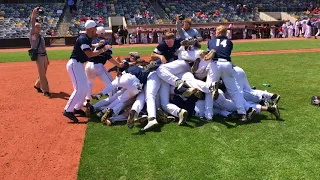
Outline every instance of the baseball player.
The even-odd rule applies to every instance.
[[[113,81],[112,77],[109,73],[104,66],[107,60],[109,60],[114,64],[120,64],[111,57],[112,52],[112,48],[109,41],[105,38],[105,32],[106,30],[102,27],[98,27],[97,30],[97,37],[92,41],[92,45],[98,49],[100,49],[106,45],[108,45],[109,49],[105,52],[101,54],[98,56],[91,58],[89,58],[89,62],[86,64],[85,69],[88,81],[88,88],[89,86],[88,92],[86,98],[85,106],[88,101],[89,103],[91,98],[92,92],[92,88],[94,83],[94,79],[95,77],[99,77],[102,81],[104,83],[105,87]],[[108,95],[110,96],[113,94],[111,93]]]
[[[251,116],[256,112],[253,110],[246,112],[243,95],[238,86],[233,74],[233,66],[231,62],[231,53],[233,48],[233,44],[226,36],[226,29],[224,26],[220,26],[217,28],[216,35],[217,37],[213,39],[208,42],[208,51],[211,51],[206,55],[205,60],[212,60],[208,74],[207,79],[207,83],[210,84],[218,82],[221,78],[225,84],[227,90],[230,95],[232,100],[235,102],[237,109],[238,114],[241,115],[240,121],[247,122],[251,120]],[[206,103],[208,103],[206,107],[209,113],[209,117],[207,116],[206,118],[212,118],[213,114],[212,109],[213,105],[211,101],[207,100]],[[215,88],[213,93],[216,95],[218,90]],[[206,93],[206,99],[211,98]],[[217,96],[215,96],[216,100]]]
[[[247,26],[245,26],[243,30],[243,39],[246,39],[247,35]]]
[[[301,25],[299,20],[296,20],[295,25],[295,37],[299,37],[300,33],[300,27]]]
[[[126,65],[122,68],[118,68],[118,66],[115,66],[109,69],[108,72],[114,71],[118,73],[118,72],[122,72],[127,68],[132,65],[135,65],[136,61],[140,58],[140,55],[136,52],[129,52],[129,57],[123,59],[121,64],[122,64]],[[107,94],[110,95],[109,89],[106,88],[102,90],[103,91],[99,93],[94,95],[91,95],[93,99],[99,100],[102,96]],[[117,62],[120,62],[120,58],[118,56],[116,59]],[[111,92],[112,95],[115,92]]]
[[[157,33],[158,39],[158,43],[162,42],[163,40],[163,32],[161,32],[161,27],[160,29]]]
[[[303,37],[307,38],[311,38],[312,30],[311,21],[309,18],[306,22],[306,27],[305,36]]]
[[[302,27],[302,29],[301,33],[304,38],[305,36],[305,35],[307,27],[307,22],[308,20],[304,18],[300,23]]]
[[[291,38],[294,36],[294,28],[291,22],[288,23],[290,23],[288,27],[288,37]]]
[[[288,37],[288,28],[286,23],[284,22],[282,26],[283,37],[282,35],[283,39],[284,38]]]
[[[109,45],[105,45],[102,49],[91,51],[91,38],[95,37],[96,32],[96,28],[97,24],[91,20],[87,20],[85,26],[86,32],[78,37],[74,46],[70,59],[67,64],[66,67],[72,81],[73,86],[74,90],[67,103],[64,109],[63,115],[65,116],[74,122],[78,122],[78,120],[75,116],[75,114],[85,115],[85,112],[81,108],[86,95],[88,91],[88,83],[83,64],[90,58],[97,56],[107,51],[110,47]]]
[[[315,36],[315,38],[316,40],[318,35],[319,37],[320,33],[320,21],[318,20],[317,22],[316,20],[315,27],[317,27],[317,32]]]

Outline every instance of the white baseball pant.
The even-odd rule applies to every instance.
[[[156,97],[161,85],[161,80],[158,76],[156,72],[151,72],[148,76],[146,86],[145,93],[147,109],[148,114],[148,118],[156,118],[156,107],[157,109],[156,102]]]
[[[202,80],[206,77],[207,77],[208,72],[210,67],[209,68],[209,63],[210,65],[211,61],[205,61],[202,57],[197,70],[194,74],[194,76],[198,79]]]
[[[217,100],[215,101],[214,102],[213,106],[217,108],[231,112],[233,112],[237,111],[237,107],[235,102],[231,100],[226,98],[224,94],[220,89],[219,91],[219,96]],[[253,103],[254,102],[248,102],[244,100],[243,101],[244,105],[246,110],[250,108],[251,107],[255,109],[256,111],[260,113],[261,111],[261,105]]]
[[[95,64],[92,62],[88,62],[85,67],[85,71],[87,76],[88,82],[88,92],[86,98],[86,99],[90,100],[91,99],[92,91],[93,86],[95,77],[97,77],[102,81],[105,86],[105,87],[113,81],[113,79],[112,77],[106,69],[104,65],[100,63],[99,64]],[[107,95],[112,96],[113,93],[112,92]]]
[[[83,102],[88,91],[88,83],[83,64],[79,62],[78,63],[76,59],[70,59],[67,64],[66,66],[67,72],[68,72],[72,82],[74,90],[69,99],[64,109],[65,109],[66,112],[74,112],[74,108],[78,110],[82,108]]]
[[[110,103],[116,100],[116,99],[124,93],[125,89],[121,89],[121,90],[115,93],[114,95],[102,100],[98,102],[93,105],[94,109],[100,109],[100,110],[104,109],[110,104],[112,104]]]
[[[208,71],[207,83],[210,84],[213,82],[216,82],[220,80],[220,78],[222,79],[226,87],[226,88],[232,99],[236,104],[238,114],[246,114],[244,103],[243,93],[244,92],[240,91],[239,86],[234,76],[235,72],[232,63],[224,59],[218,59],[220,60],[211,62],[209,72]],[[206,108],[209,108],[214,106],[212,104],[207,104]],[[210,103],[210,101],[205,102]]]
[[[187,72],[183,73],[177,74],[177,77],[185,81],[188,86],[192,88],[195,88],[205,93],[210,93],[209,89],[210,85],[205,82],[201,80],[196,79],[192,73],[190,72]]]
[[[252,34],[252,39],[256,39],[256,34]]]
[[[139,87],[143,86],[141,85],[139,79],[137,78],[133,75],[129,73],[127,73],[120,76],[121,77],[116,77],[116,79],[111,82],[102,92],[103,94],[107,94],[111,93],[116,90],[117,87],[125,88],[127,90],[122,94],[122,98],[120,98],[124,101],[128,100],[133,97],[137,95],[140,91],[138,87]]]
[[[308,25],[307,25],[305,33],[305,38],[310,38],[312,33],[312,27]]]
[[[175,83],[179,78],[175,75],[184,72],[190,72],[191,70],[189,63],[183,60],[176,60],[174,61],[169,63],[163,64],[160,65],[156,72],[157,72],[157,75],[164,81],[170,84],[171,85],[175,86]]]
[[[302,28],[302,33],[304,34],[305,33],[307,28],[305,23],[304,25],[303,23]]]
[[[300,30],[298,26],[296,26],[295,29],[295,35],[297,38],[300,34]]]
[[[137,112],[139,114],[144,107],[145,103],[145,91],[141,92],[140,92],[137,97],[131,108],[131,110],[133,110]]]
[[[170,84],[166,83],[165,81],[161,81],[160,92],[160,103],[163,110],[168,113],[176,117],[178,117],[178,116],[180,109],[179,107],[171,103],[170,102]]]
[[[243,91],[244,99],[247,101],[251,101],[257,103],[258,103],[262,100],[262,96],[256,93],[251,87],[249,83],[246,75],[243,69],[237,66],[234,66],[233,68],[235,72],[235,78],[238,84],[241,91]]]
[[[203,100],[198,100],[195,105],[195,109],[194,107],[195,112],[195,116],[198,117],[205,117],[205,101]],[[218,114],[222,116],[226,117],[230,114],[232,114],[229,111],[221,109],[215,108],[213,108],[213,112],[214,114]]]
[[[199,53],[202,50],[200,49],[192,49],[187,51],[185,50],[185,46],[181,46],[178,51],[178,58],[179,60],[183,60],[191,62],[193,62],[198,58],[200,58]]]
[[[320,34],[320,27],[319,29],[318,27],[317,32],[315,36],[319,36]]]

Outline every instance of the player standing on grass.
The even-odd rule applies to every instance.
[[[234,72],[233,65],[231,62],[231,55],[233,47],[233,43],[226,37],[227,29],[223,26],[218,26],[216,32],[217,37],[213,39],[208,42],[208,51],[210,51],[205,57],[206,60],[212,60],[208,74],[207,79],[207,83],[215,83],[222,79],[232,100],[235,102],[237,109],[238,114],[241,116],[239,121],[246,122],[250,121],[252,116],[255,112],[255,110],[251,108],[246,113],[245,106],[245,101],[237,83],[233,74]],[[210,108],[207,110],[212,113],[213,117],[213,101],[206,101],[206,108]],[[206,99],[211,97],[206,95]],[[218,91],[215,88],[214,91]]]
[[[78,37],[74,46],[70,59],[67,64],[66,67],[72,81],[73,86],[74,90],[70,97],[68,102],[65,107],[63,115],[65,116],[74,122],[78,122],[78,120],[75,116],[75,113],[85,117],[86,114],[81,108],[86,95],[88,91],[88,83],[83,64],[88,61],[88,59],[99,55],[107,51],[110,45],[106,45],[102,48],[98,50],[91,50],[91,38],[95,37],[96,32],[96,28],[97,24],[92,20],[88,20],[85,24],[86,31]]]

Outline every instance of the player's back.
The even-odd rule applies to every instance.
[[[208,41],[208,51],[210,51],[213,49],[215,50],[215,54],[213,60],[217,60],[220,58],[225,59],[229,61],[231,61],[231,55],[233,47],[233,43],[225,36],[218,36]]]

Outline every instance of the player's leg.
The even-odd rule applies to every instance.
[[[175,61],[165,64],[161,64],[157,70],[157,75],[163,80],[171,85],[181,87],[183,84],[183,82],[178,80],[180,79],[175,75],[184,72],[188,72],[192,69],[191,68],[187,61],[181,60],[175,60]]]
[[[198,100],[195,105],[195,109],[194,110],[195,112],[195,116],[198,117],[205,117],[205,101],[203,100]],[[214,114],[218,114],[222,116],[226,117],[231,114],[229,111],[216,108],[213,108],[213,110]]]
[[[74,90],[69,99],[64,109],[65,110],[64,115],[75,122],[78,122],[77,118],[74,115],[74,113],[75,109],[79,111],[82,106],[82,103],[86,95],[88,87],[87,82],[87,80],[84,68],[82,63],[78,62],[74,59],[70,59],[68,63],[67,64],[67,72],[69,73],[73,86]]]
[[[88,92],[86,96],[86,100],[90,100],[91,98],[93,85],[94,83],[94,79],[96,76],[96,74],[94,64],[93,62],[88,62],[85,67],[85,70],[88,82]]]
[[[153,72],[149,74],[146,85],[146,101],[148,116],[148,124],[141,130],[146,130],[151,128],[158,124],[157,120],[156,119],[156,97],[158,92],[160,88],[160,83],[161,81],[156,72]]]
[[[211,86],[213,82],[214,83],[215,83],[219,81],[222,74],[221,68],[217,61],[214,61],[209,64],[209,68],[208,75],[206,81],[207,86]],[[205,98],[206,105],[205,106],[205,117],[208,121],[212,121],[213,117],[213,98],[211,93],[206,93]],[[215,91],[213,94],[215,99],[216,98],[218,97],[215,95],[217,91],[218,90],[214,90]]]
[[[246,121],[249,119],[244,115],[248,114],[246,112],[244,103],[245,101],[243,97],[243,93],[244,92],[240,91],[239,86],[237,82],[234,77],[234,74],[232,73],[235,73],[230,62],[218,62],[218,63],[221,67],[223,69],[222,74],[222,79],[232,100],[235,102],[237,109],[238,114],[242,115],[242,121]]]
[[[181,73],[177,75],[177,77],[183,80],[189,87],[198,89],[199,90],[205,93],[210,93],[209,89],[210,85],[203,81],[196,79],[192,73],[191,72],[187,72],[185,73]]]
[[[105,86],[106,88],[113,80],[113,78],[103,64],[99,64],[95,65],[99,67],[97,67],[97,74],[98,76]],[[110,93],[108,93],[108,96],[112,96],[114,92],[114,91]]]

